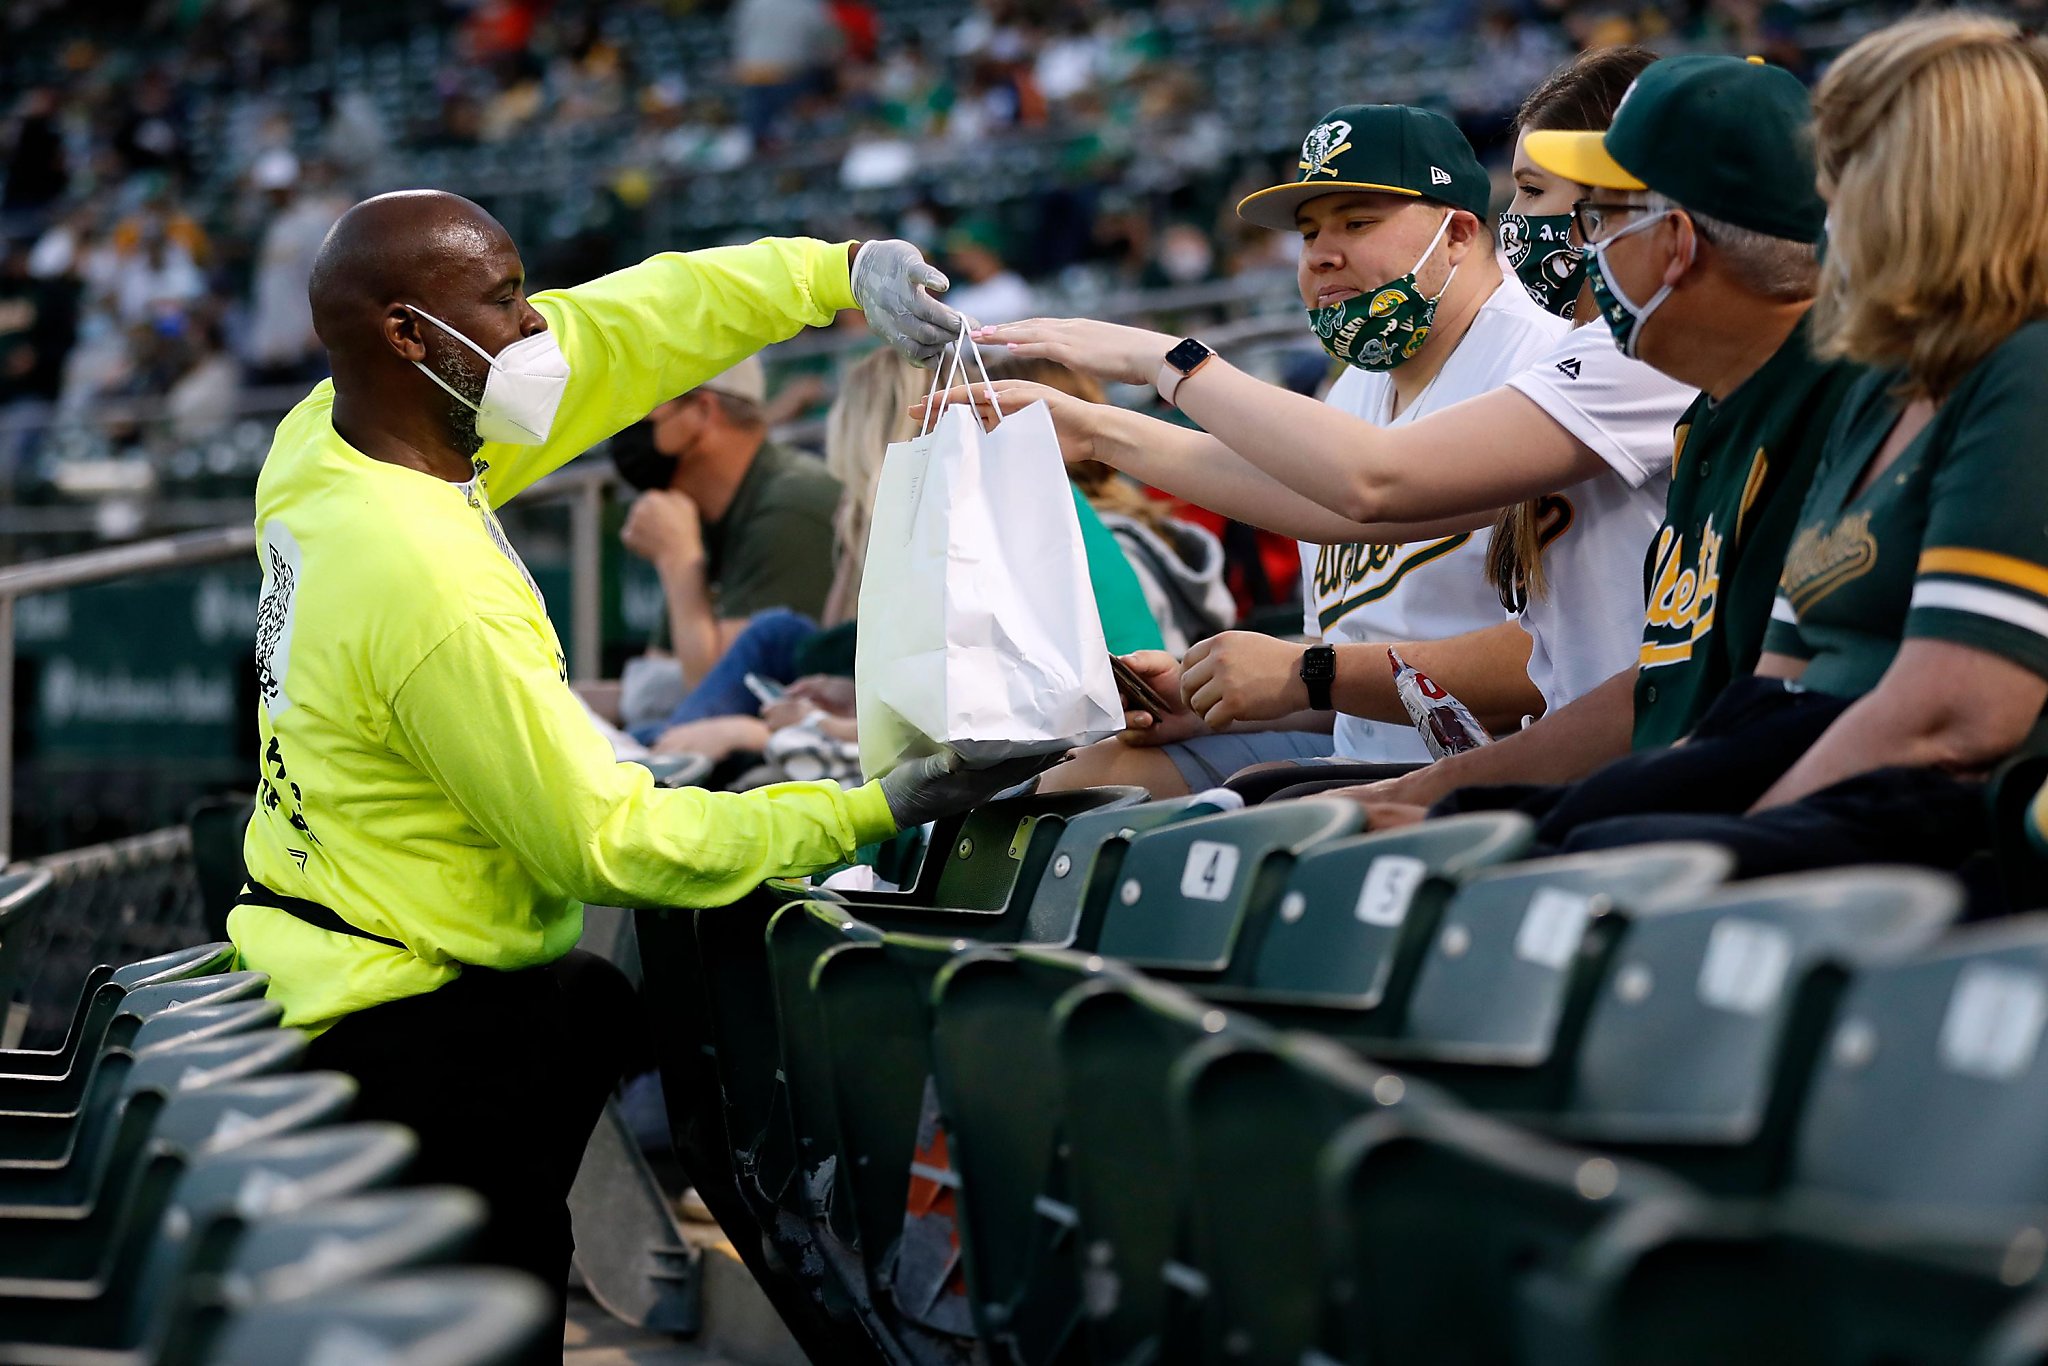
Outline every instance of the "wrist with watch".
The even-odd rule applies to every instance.
[[[1200,341],[1191,337],[1182,340],[1166,353],[1155,381],[1155,386],[1162,399],[1172,405],[1175,401],[1175,395],[1180,385],[1215,356],[1216,352]]]
[[[1307,691],[1310,708],[1317,711],[1333,710],[1332,691],[1335,674],[1335,648],[1329,645],[1315,645],[1304,650],[1299,667],[1299,676]]]

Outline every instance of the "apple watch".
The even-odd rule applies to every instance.
[[[1162,398],[1170,404],[1174,403],[1175,393],[1182,382],[1217,354],[1205,344],[1195,338],[1185,338],[1166,354],[1154,384]]]
[[[1332,690],[1335,673],[1335,649],[1329,645],[1318,645],[1306,648],[1301,658],[1299,675],[1306,688],[1311,709],[1320,711],[1332,709]]]

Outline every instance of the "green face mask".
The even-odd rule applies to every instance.
[[[1527,292],[1546,311],[1567,319],[1572,318],[1585,275],[1584,253],[1570,242],[1573,215],[1563,214],[1533,216],[1505,213],[1500,216],[1498,230],[1500,246]]]
[[[1312,329],[1329,355],[1345,363],[1369,371],[1391,371],[1419,352],[1428,337],[1437,305],[1455,273],[1455,266],[1436,296],[1424,297],[1417,286],[1417,274],[1444,236],[1452,215],[1448,211],[1434,238],[1408,273],[1374,290],[1325,307],[1308,309]]]

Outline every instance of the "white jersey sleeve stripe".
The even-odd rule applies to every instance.
[[[1957,611],[1990,618],[2022,629],[2048,639],[2048,608],[2033,599],[1979,585],[1943,580],[1921,580],[1914,586],[1909,605],[1912,610],[1927,608]]]

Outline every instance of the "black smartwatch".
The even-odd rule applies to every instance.
[[[1155,387],[1166,402],[1173,404],[1180,384],[1214,356],[1214,351],[1195,338],[1185,338],[1169,351],[1165,357],[1155,381]]]
[[[1329,645],[1318,645],[1306,648],[1301,658],[1299,675],[1306,688],[1311,709],[1320,711],[1332,709],[1332,689],[1335,673],[1335,649]]]

